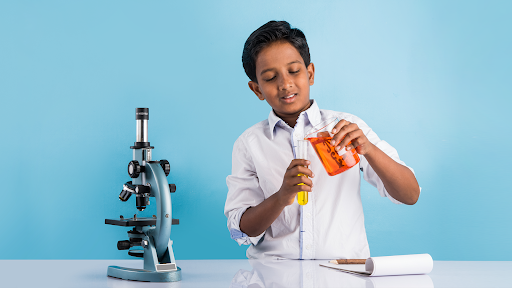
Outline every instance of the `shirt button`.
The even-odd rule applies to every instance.
[[[307,250],[311,250],[312,247],[311,244],[307,244],[306,247]]]
[[[311,219],[311,213],[309,212],[306,213],[306,218],[309,219]]]

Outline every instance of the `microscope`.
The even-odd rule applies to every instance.
[[[137,269],[114,266],[108,266],[107,276],[128,280],[154,282],[173,282],[181,280],[181,270],[176,264],[172,247],[173,242],[170,238],[171,225],[180,223],[178,219],[172,219],[171,193],[176,191],[176,184],[168,184],[167,177],[170,172],[170,165],[167,160],[153,161],[151,155],[153,148],[148,141],[148,130],[149,108],[136,108],[136,142],[130,147],[133,151],[133,160],[128,165],[128,173],[132,180],[124,184],[119,199],[125,203],[133,194],[136,198],[136,210],[143,211],[149,203],[149,197],[155,197],[157,208],[157,214],[152,217],[139,217],[135,214],[132,218],[126,218],[121,215],[119,219],[105,219],[105,224],[134,228],[128,231],[129,240],[118,241],[117,246],[119,250],[129,250],[128,255],[143,258],[143,269]],[[129,249],[134,246],[139,246],[143,249]]]

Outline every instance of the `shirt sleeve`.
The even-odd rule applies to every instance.
[[[356,123],[366,136],[370,142],[371,142],[396,162],[410,169],[414,175],[414,170],[406,165],[399,157],[397,150],[388,143],[380,139],[377,135],[365,122],[355,116],[352,122]],[[393,198],[386,190],[382,181],[363,155],[359,155],[361,159],[360,164],[360,168],[363,173],[363,178],[369,183],[373,186],[376,187],[382,197],[388,197],[393,203],[398,204],[403,204],[403,203]]]
[[[249,207],[253,207],[264,201],[264,194],[259,184],[259,180],[251,157],[243,140],[243,134],[234,144],[232,156],[232,174],[227,177],[226,181],[228,188],[228,193],[225,205],[224,212],[227,218],[227,226],[232,239],[236,241],[239,245],[256,245],[261,239],[264,236],[265,232],[255,237],[250,237],[241,231],[240,226],[240,220],[243,214]]]

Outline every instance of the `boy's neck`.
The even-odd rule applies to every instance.
[[[280,118],[292,128],[294,128],[295,125],[297,121],[299,115],[293,117],[289,116],[284,116],[286,117],[280,116],[278,117]]]
[[[310,100],[308,104],[308,105],[298,112],[293,114],[286,114],[282,115],[277,113],[276,112],[274,109],[274,114],[280,118],[292,128],[295,126],[298,118],[303,111],[305,111],[310,108],[312,104],[312,100]]]

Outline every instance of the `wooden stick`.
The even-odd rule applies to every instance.
[[[339,259],[335,260],[331,260],[330,263],[335,264],[365,264],[366,259]]]

